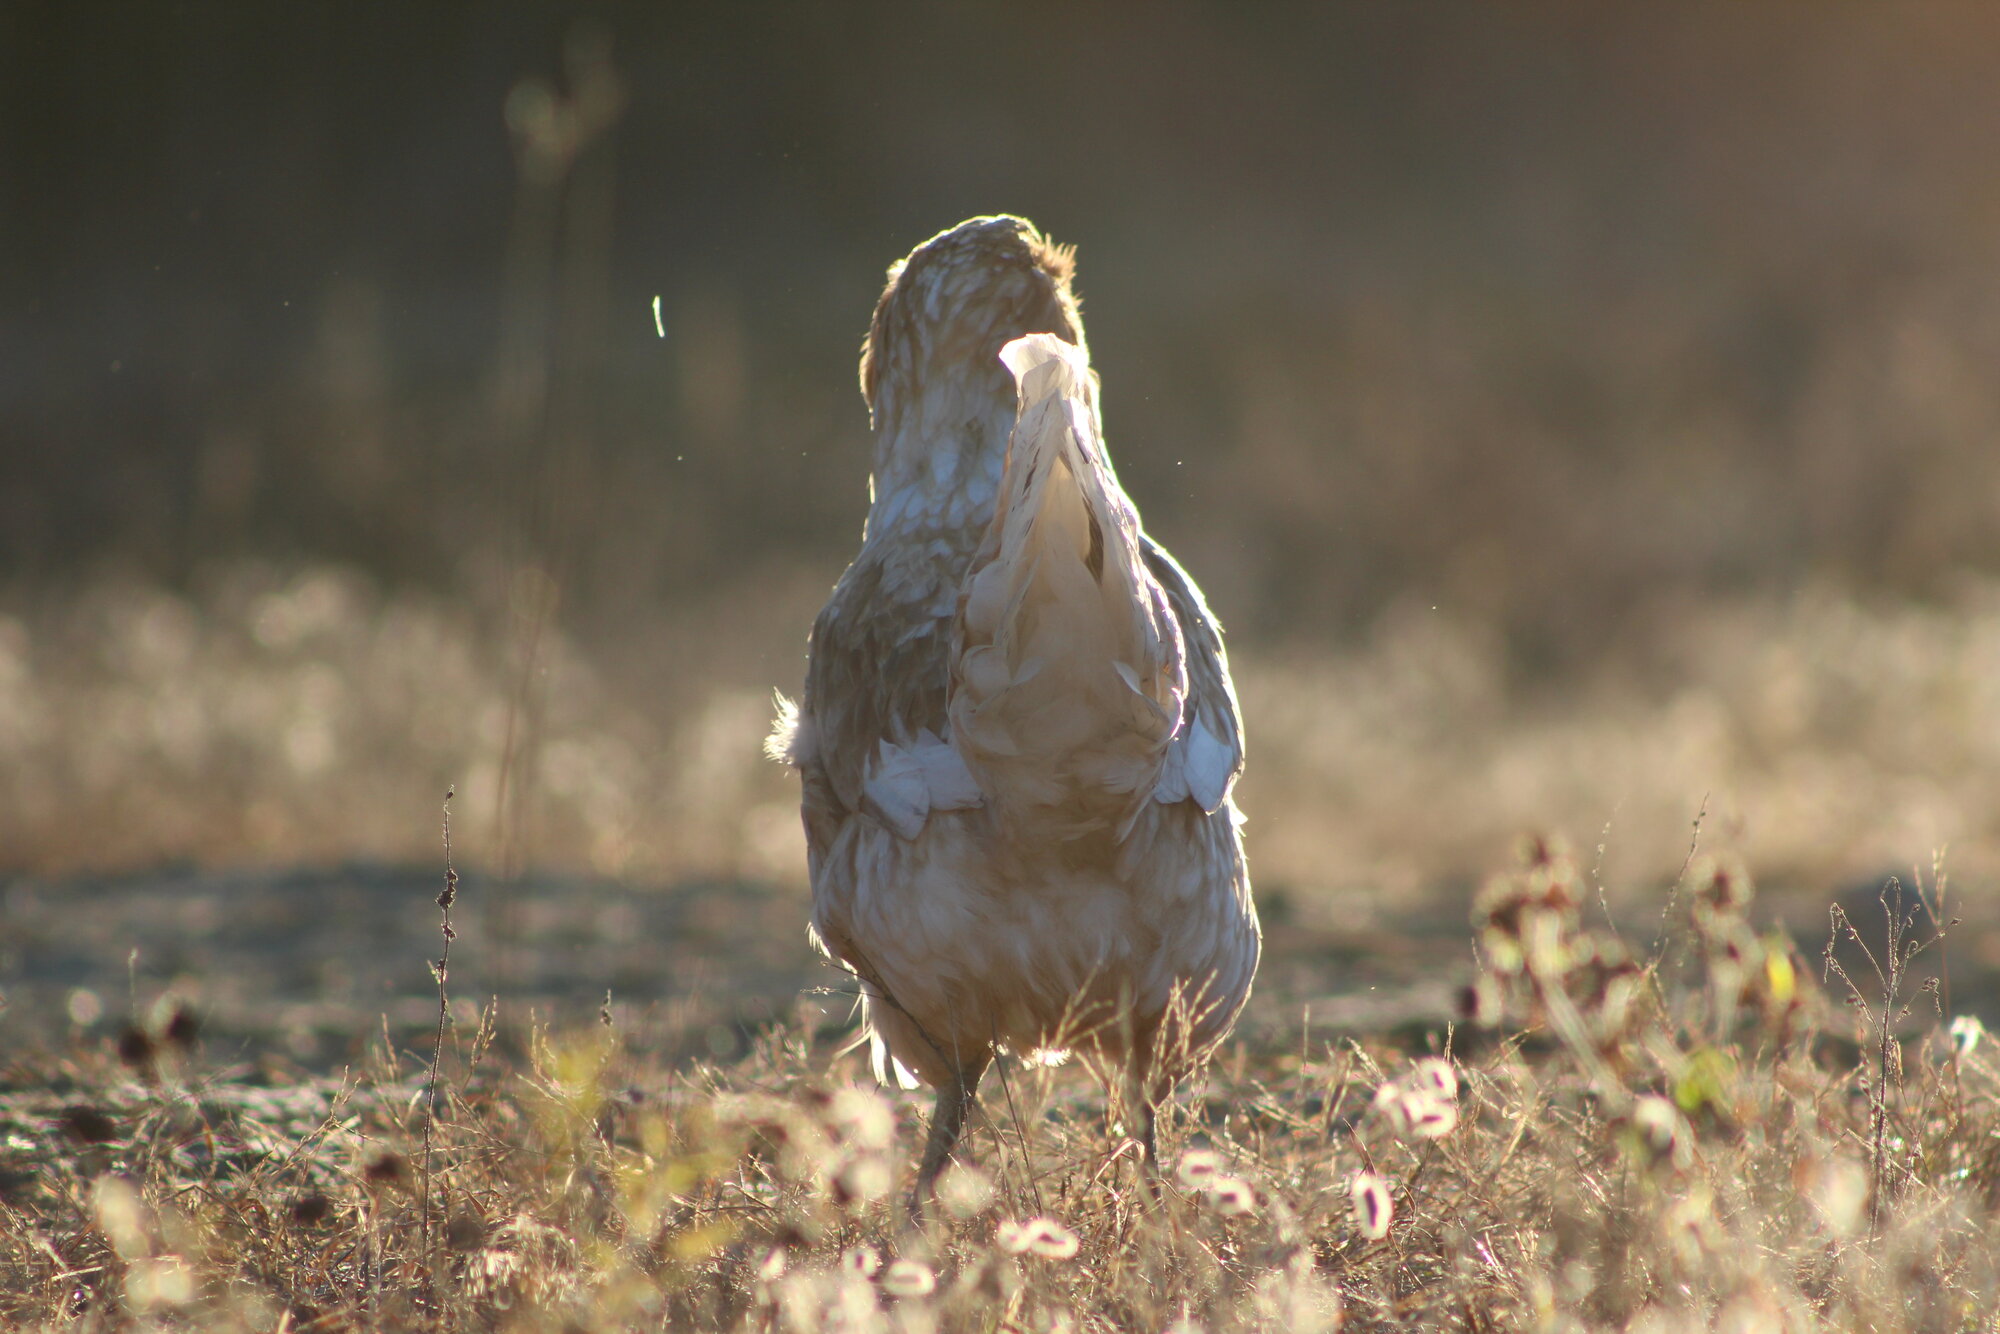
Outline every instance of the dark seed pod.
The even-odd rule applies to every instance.
[[[86,1144],[101,1144],[116,1139],[118,1135],[117,1127],[111,1118],[98,1108],[85,1104],[75,1104],[65,1107],[60,1113],[58,1119],[64,1130],[76,1141]]]

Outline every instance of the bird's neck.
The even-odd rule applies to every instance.
[[[922,534],[961,547],[968,556],[977,545],[993,515],[1017,405],[1010,384],[1003,394],[990,385],[971,386],[961,382],[945,384],[884,414],[877,438],[865,543]]]

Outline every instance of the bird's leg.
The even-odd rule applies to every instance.
[[[1140,1181],[1147,1196],[1156,1204],[1162,1199],[1161,1167],[1157,1128],[1159,1109],[1168,1102],[1175,1083],[1174,1071],[1185,1068],[1184,1025],[1179,1020],[1175,1006],[1157,1023],[1146,1028],[1130,1049],[1125,1070],[1124,1091],[1129,1123],[1135,1124],[1137,1140],[1141,1150]]]
[[[912,1218],[920,1218],[925,1207],[934,1197],[937,1180],[951,1157],[975,1098],[977,1087],[989,1057],[983,1053],[976,1058],[953,1066],[949,1077],[939,1089],[925,1150],[919,1168],[911,1204]]]
[[[1159,1156],[1157,1142],[1157,1101],[1151,1081],[1135,1070],[1127,1080],[1125,1092],[1129,1117],[1136,1122],[1136,1140],[1141,1150],[1139,1172],[1142,1187],[1150,1199],[1157,1202],[1161,1196],[1159,1181]]]

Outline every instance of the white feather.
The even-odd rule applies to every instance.
[[[1171,747],[1153,798],[1158,802],[1169,803],[1192,799],[1206,812],[1215,813],[1227,798],[1235,780],[1240,759],[1233,748],[1219,738],[1196,716],[1187,721]]]
[[[981,803],[983,796],[959,753],[925,728],[908,747],[881,740],[874,761],[863,774],[864,807],[906,840],[919,836],[931,811],[968,809]]]

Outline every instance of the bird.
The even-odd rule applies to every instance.
[[[869,507],[860,548],[811,628],[803,690],[795,703],[781,694],[767,751],[800,775],[815,946],[855,978],[876,1078],[938,1091],[912,1200],[919,1210],[955,1152],[982,1077],[999,1052],[1049,1064],[1079,1053],[1106,1077],[1151,1181],[1157,1171],[1156,1110],[1230,1031],[1250,992],[1262,944],[1233,791],[1244,762],[1243,729],[1219,626],[1193,579],[1144,529],[1105,452],[1099,396],[1073,283],[1074,254],[1018,216],[976,216],[929,239],[891,267],[863,345],[859,377],[874,436]]]

